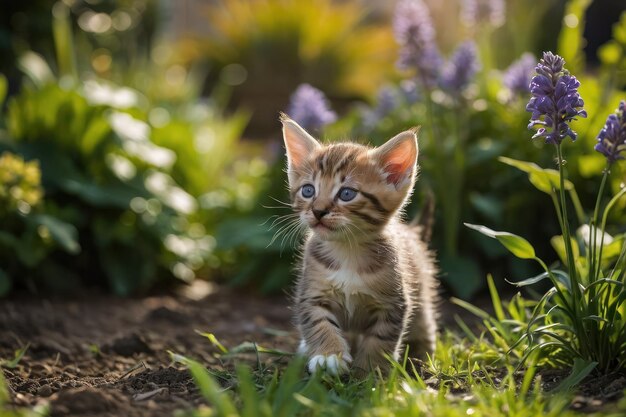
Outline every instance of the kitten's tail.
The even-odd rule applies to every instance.
[[[422,208],[419,214],[411,221],[410,225],[419,228],[421,239],[425,242],[429,242],[431,238],[434,224],[435,202],[435,196],[430,188],[426,193],[426,197]]]

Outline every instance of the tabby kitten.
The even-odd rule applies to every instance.
[[[352,143],[321,144],[284,113],[281,117],[288,162],[288,178],[292,207],[299,216],[300,222],[309,228],[304,247],[295,294],[295,309],[296,323],[301,335],[299,352],[308,356],[308,368],[311,373],[320,368],[331,374],[347,373],[350,368],[361,374],[377,367],[384,372],[390,367],[385,355],[399,360],[407,345],[411,356],[423,356],[434,351],[436,332],[436,269],[433,256],[421,238],[421,227],[402,224],[400,213],[412,191],[418,169],[417,162],[418,151],[416,131],[404,131],[380,147],[374,148]]]

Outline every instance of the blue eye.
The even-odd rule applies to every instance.
[[[338,195],[341,200],[347,202],[352,200],[356,197],[357,193],[357,191],[351,188],[345,187],[340,189]]]
[[[301,193],[304,198],[310,198],[314,196],[315,192],[315,188],[313,185],[307,184],[301,187]]]

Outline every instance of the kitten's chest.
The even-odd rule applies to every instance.
[[[377,303],[377,295],[357,271],[348,267],[344,267],[336,271],[329,273],[326,279],[332,295],[336,302],[335,307],[338,311],[335,312],[338,317],[343,317],[345,323],[351,323],[363,316],[363,312],[368,310]]]

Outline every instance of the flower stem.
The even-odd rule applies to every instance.
[[[579,346],[582,352],[587,352],[585,340],[584,326],[579,312],[586,310],[582,304],[584,301],[580,288],[579,283],[578,273],[575,262],[570,235],[568,216],[565,195],[565,174],[563,164],[564,160],[562,155],[561,144],[556,144],[559,171],[560,189],[559,189],[561,204],[562,226],[562,231],[565,245],[567,262],[569,274],[572,286],[573,310],[574,315],[573,320],[573,324],[576,330]]]
[[[602,217],[601,228],[601,240],[598,259],[597,270],[596,274],[599,278],[601,271],[601,263],[603,250],[604,240],[604,232],[608,215],[609,212],[616,203],[622,197],[626,194],[626,187],[624,187],[613,197],[607,205],[605,209]]]
[[[601,201],[609,172],[609,167],[608,164],[604,171],[596,201],[592,219],[589,226],[589,241],[587,242],[589,249],[589,273],[588,282],[593,282],[597,279],[596,268],[596,262],[600,263],[602,260],[596,257],[597,246],[596,245],[597,233],[598,215]]]

